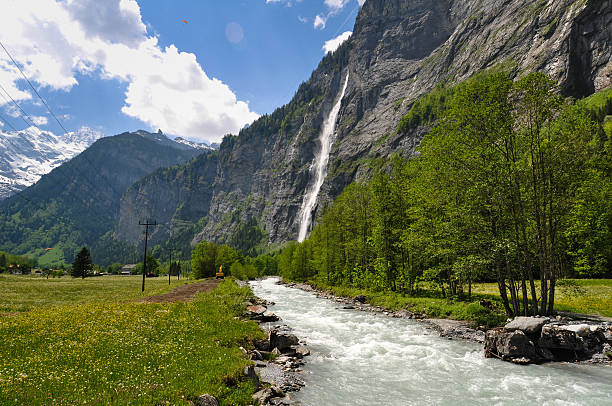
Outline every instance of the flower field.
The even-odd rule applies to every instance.
[[[73,305],[34,306],[31,310],[16,314],[0,316],[0,405],[61,405],[188,404],[201,394],[209,393],[220,399],[221,403],[234,405],[249,404],[254,389],[251,384],[239,381],[243,367],[249,363],[238,347],[263,334],[255,323],[243,321],[233,318],[242,311],[244,300],[250,293],[249,288],[241,288],[231,281],[225,281],[210,293],[198,294],[193,302],[183,303],[157,304],[122,302],[112,299],[105,302],[98,296],[92,302]]]

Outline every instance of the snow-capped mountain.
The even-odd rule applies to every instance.
[[[199,143],[187,140],[181,137],[177,137],[173,140],[177,143],[185,145],[195,149],[209,150],[218,149],[203,143]]]
[[[61,135],[56,135],[51,132],[40,130],[34,126],[18,132],[5,132],[0,130],[0,200],[26,188],[40,179],[40,177],[83,151],[99,138],[103,137],[102,133],[87,127],[82,127],[78,130]]]

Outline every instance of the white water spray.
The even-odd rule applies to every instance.
[[[342,90],[328,117],[324,122],[319,138],[320,145],[320,150],[312,164],[309,171],[315,171],[315,180],[304,196],[300,212],[300,226],[298,240],[300,243],[305,239],[310,224],[312,220],[312,212],[316,203],[319,192],[327,173],[327,167],[331,146],[335,131],[335,126],[343,98],[348,84],[349,76],[348,71]]]

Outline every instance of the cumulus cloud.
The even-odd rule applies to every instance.
[[[338,36],[325,42],[325,43],[322,48],[326,54],[330,52],[333,52],[344,42],[352,35],[352,31],[346,31]]]
[[[208,77],[192,53],[181,52],[173,45],[162,50],[155,36],[148,35],[146,26],[142,21],[138,3],[134,0],[69,0],[65,1],[45,0],[22,0],[9,2],[0,15],[0,38],[22,65],[27,75],[40,85],[56,90],[68,91],[77,84],[76,73],[96,75],[109,80],[119,80],[127,83],[123,113],[141,120],[154,128],[162,128],[165,132],[199,140],[218,141],[228,132],[235,132],[258,117],[245,102],[239,101],[229,87],[220,80]],[[19,90],[16,84],[21,77],[6,55],[0,55],[0,80],[13,98],[22,100],[33,97],[29,92]]]

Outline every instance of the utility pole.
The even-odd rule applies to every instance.
[[[172,255],[173,249],[171,246],[170,251],[170,262],[169,267],[168,278],[169,286],[171,283],[171,273],[173,266],[172,259]]]
[[[142,290],[143,293],[145,288],[146,264],[147,249],[148,237],[148,230],[149,226],[156,226],[157,224],[155,220],[151,223],[147,222],[149,221],[143,223],[139,221],[139,225],[144,226],[145,226],[145,241],[144,250],[143,269]]]

